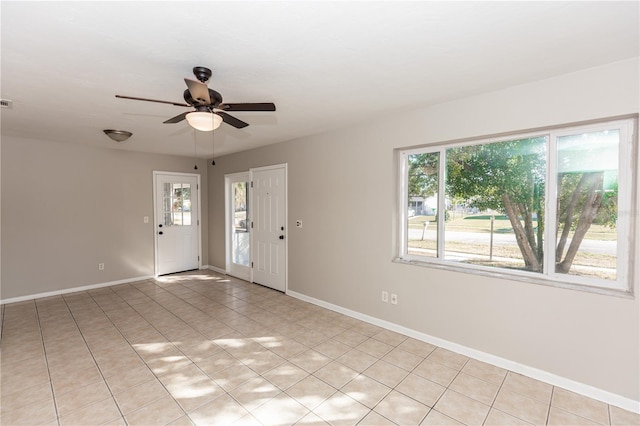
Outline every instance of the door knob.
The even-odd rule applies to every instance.
[[[161,231],[158,232],[159,235],[163,235],[163,232]]]

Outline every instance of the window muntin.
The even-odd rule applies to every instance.
[[[481,140],[459,144],[446,144],[401,152],[401,195],[399,260],[494,273],[555,285],[584,286],[629,291],[630,254],[634,248],[631,208],[635,189],[631,173],[634,155],[632,141],[635,120],[630,119],[492,140]],[[426,204],[427,196],[436,207],[431,222],[416,208]],[[428,221],[428,225],[423,233],[419,226]]]

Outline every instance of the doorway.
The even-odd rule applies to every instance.
[[[226,270],[228,274],[284,292],[287,288],[287,242],[286,238],[287,228],[287,168],[285,164],[250,169],[246,172],[225,175],[226,233]]]
[[[158,172],[154,171],[154,204],[155,258],[155,272],[157,276],[200,268],[200,253],[201,247],[200,232],[199,175],[182,173]]]

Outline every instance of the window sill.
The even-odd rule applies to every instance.
[[[534,276],[534,274],[525,272],[521,273],[510,273],[502,271],[496,271],[481,267],[476,267],[449,262],[425,261],[396,257],[391,260],[395,263],[446,270],[454,272],[470,274],[537,284],[546,286],[592,293],[630,299],[635,299],[632,289],[627,290],[594,286],[562,281],[544,277],[545,276]]]

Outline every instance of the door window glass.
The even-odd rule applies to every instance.
[[[191,226],[191,184],[179,183],[165,183],[163,193],[163,222],[164,226]]]
[[[232,257],[234,263],[245,266],[249,266],[249,242],[248,213],[247,182],[236,182],[232,184],[233,196],[233,230],[232,234],[233,238],[233,249]]]

